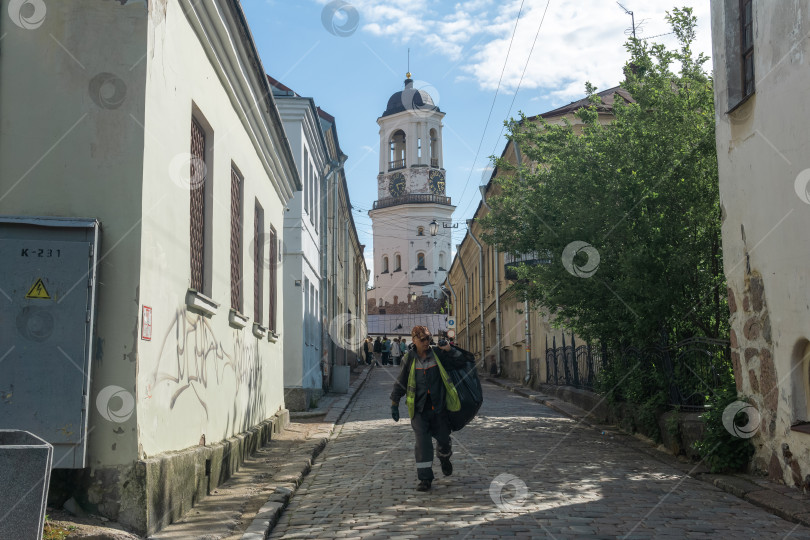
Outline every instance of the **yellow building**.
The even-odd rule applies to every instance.
[[[510,289],[510,268],[521,263],[538,264],[542,263],[538,254],[526,254],[518,258],[502,253],[482,240],[482,228],[478,221],[488,214],[487,198],[497,196],[500,188],[494,180],[504,172],[496,168],[487,184],[480,187],[483,199],[476,209],[473,219],[468,221],[468,232],[458,246],[445,283],[452,296],[452,313],[456,322],[456,344],[476,354],[481,369],[488,373],[498,373],[502,376],[535,384],[547,382],[546,348],[555,344],[559,347],[565,339],[570,346],[571,332],[565,329],[553,328],[549,319],[536,308],[529,306]],[[526,120],[539,123],[540,117],[553,124],[562,124],[566,119],[578,131],[583,124],[573,113],[590,104],[586,98]],[[600,123],[607,124],[613,119],[613,105],[616,94],[628,102],[633,100],[626,91],[617,86],[599,93],[603,103],[598,107]],[[500,156],[513,164],[518,164],[519,149],[509,140]],[[521,155],[522,163],[530,165],[527,159]]]

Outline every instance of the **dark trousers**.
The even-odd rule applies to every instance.
[[[436,453],[439,458],[449,458],[452,454],[452,449],[450,436],[451,430],[446,412],[437,413],[432,410],[424,410],[420,412],[416,412],[411,420],[411,424],[415,434],[415,459],[417,470],[417,479],[422,480],[432,480],[434,476],[432,468],[434,453],[432,438],[436,438],[437,444]]]

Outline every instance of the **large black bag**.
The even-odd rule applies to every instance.
[[[461,404],[460,410],[455,412],[448,411],[450,427],[452,431],[459,431],[475,417],[483,402],[483,394],[473,355],[462,350],[468,360],[461,367],[448,369],[445,367],[450,379],[455,386],[459,396]]]

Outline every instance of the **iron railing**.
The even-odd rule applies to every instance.
[[[388,207],[402,204],[423,203],[433,203],[447,205],[451,205],[451,198],[446,196],[430,194],[410,194],[401,196],[384,198],[373,202],[373,209],[385,208]]]
[[[389,170],[391,170],[400,169],[405,167],[405,159],[402,159],[398,160],[394,160],[389,162]]]
[[[730,369],[730,350],[728,341],[699,337],[693,337],[668,346],[667,335],[662,333],[661,343],[642,347],[626,346],[614,351],[607,348],[604,344],[598,345],[586,344],[577,346],[574,336],[570,338],[570,345],[566,345],[565,334],[561,346],[557,348],[555,336],[550,347],[546,338],[546,383],[593,390],[600,373],[609,365],[623,373],[628,373],[637,367],[658,372],[665,382],[669,406],[686,410],[700,411],[704,409],[706,397],[726,383],[727,374]]]

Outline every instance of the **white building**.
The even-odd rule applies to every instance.
[[[372,221],[374,258],[374,289],[367,294],[379,308],[409,301],[413,294],[442,299],[441,285],[445,280],[451,259],[451,221],[454,208],[446,195],[442,148],[442,120],[444,116],[427,92],[415,88],[408,72],[404,90],[392,94],[382,115],[378,120],[380,143],[378,186],[378,197],[369,213]],[[431,235],[430,224],[435,221],[438,230],[435,236]]]
[[[323,199],[327,177],[335,172],[339,164],[331,161],[318,111],[312,98],[303,97],[269,76],[276,101],[302,182],[302,190],[295,193],[288,205],[284,220],[285,235],[283,263],[281,273],[282,285],[288,308],[284,312],[285,329],[284,374],[285,402],[287,409],[294,411],[307,410],[311,401],[319,399],[323,389],[323,374],[321,370],[321,281],[322,277],[321,260],[322,229],[324,216]]]
[[[0,362],[0,393],[6,397],[12,384],[14,401],[0,406],[0,427],[31,430],[57,446],[54,475],[70,473],[61,483],[88,511],[109,517],[146,536],[176,520],[239,467],[242,458],[284,424],[283,351],[285,340],[283,292],[276,285],[279,245],[284,240],[284,209],[301,185],[270,88],[239,3],[232,0],[172,0],[159,3],[77,1],[17,3],[19,13],[8,13],[6,1],[0,21],[3,51],[0,66],[0,215],[96,219],[101,240],[83,251],[85,271],[94,255],[98,261],[96,280],[65,278],[66,272],[48,270],[35,258],[9,257],[16,243],[9,235],[35,234],[46,245],[63,229],[19,222],[12,227],[0,223],[0,345],[12,339],[18,345]],[[20,276],[45,285],[32,300],[27,283],[8,284]],[[68,337],[81,338],[86,330],[89,338],[74,356],[67,348]],[[91,289],[97,300],[68,309]],[[24,324],[34,308],[38,312],[36,324]],[[55,421],[74,410],[75,421]]]

